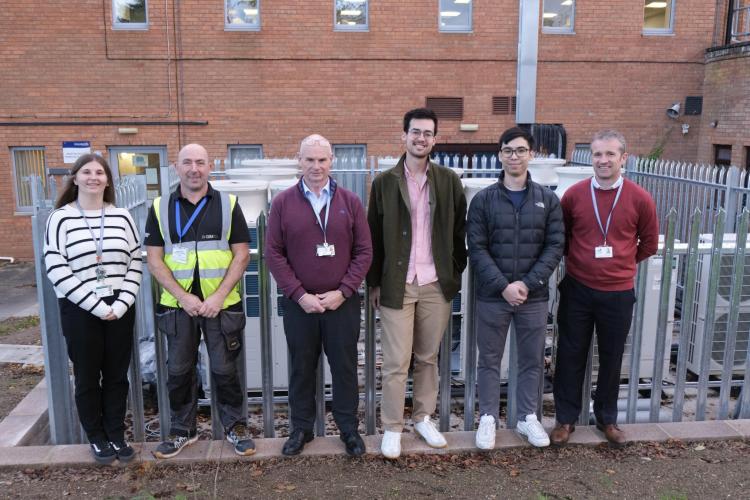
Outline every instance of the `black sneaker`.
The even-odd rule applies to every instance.
[[[110,442],[111,447],[112,447],[116,454],[118,459],[122,462],[128,462],[132,460],[136,455],[135,450],[124,440],[119,441],[114,441]]]
[[[248,456],[254,454],[256,450],[255,445],[251,437],[245,424],[241,423],[236,423],[226,435],[227,440],[232,444],[236,453],[242,456]]]
[[[172,434],[168,436],[166,440],[159,445],[153,453],[156,458],[164,459],[173,457],[180,453],[183,448],[192,444],[198,440],[198,436],[196,431],[192,431],[186,435],[176,435]]]
[[[93,456],[97,463],[102,464],[111,464],[115,460],[117,456],[115,451],[112,447],[109,442],[105,441],[100,442],[92,443],[91,442],[90,446]]]

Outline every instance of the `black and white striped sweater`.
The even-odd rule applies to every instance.
[[[47,222],[44,250],[45,263],[48,276],[59,299],[64,297],[85,310],[101,318],[108,314],[110,307],[95,294],[96,276],[96,243],[92,238],[91,233],[79,210],[73,206],[67,205],[52,212]],[[115,292],[119,290],[118,298],[111,306],[113,312],[119,319],[132,306],[136,298],[142,275],[141,247],[136,226],[128,211],[108,204],[105,211],[102,263],[107,274],[105,281]],[[84,213],[98,242],[101,220],[101,210],[85,210]]]

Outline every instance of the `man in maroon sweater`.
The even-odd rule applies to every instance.
[[[566,191],[561,201],[565,226],[566,275],[559,287],[561,296],[557,317],[559,333],[554,388],[557,423],[550,436],[552,444],[564,445],[573,431],[582,407],[582,389],[591,339],[595,327],[597,335],[599,363],[596,393],[594,397],[594,411],[597,427],[614,447],[625,444],[625,435],[617,425],[617,402],[624,345],[630,328],[635,297],[634,284],[637,263],[656,253],[658,241],[658,225],[654,201],[648,192],[622,176],[621,170],[627,159],[625,138],[618,131],[604,130],[594,135],[591,146],[594,177],[577,183]]]
[[[357,431],[359,398],[357,369],[357,345],[360,329],[360,303],[358,290],[372,262],[372,247],[370,233],[362,203],[354,193],[338,186],[330,174],[333,155],[330,143],[321,135],[311,135],[302,141],[298,157],[303,176],[299,183],[277,195],[272,204],[266,237],[265,252],[270,270],[283,293],[284,327],[290,358],[289,398],[291,417],[291,433],[282,450],[285,455],[295,455],[301,452],[305,444],[313,439],[313,426],[315,419],[315,396],[316,370],[320,353],[324,349],[331,368],[333,393],[332,412],[348,454],[355,456],[365,453],[365,446]]]

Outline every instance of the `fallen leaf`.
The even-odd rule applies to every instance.
[[[510,472],[510,476],[512,477],[516,477],[520,475],[520,471],[517,469],[511,469]]]
[[[695,452],[696,451],[702,451],[706,449],[707,448],[703,445],[698,445],[694,447]]]
[[[252,471],[251,470],[250,476],[253,477],[258,477],[263,475],[263,471],[260,469],[256,469]]]
[[[612,475],[610,474],[615,474],[615,470],[611,469],[606,469],[605,473]]]

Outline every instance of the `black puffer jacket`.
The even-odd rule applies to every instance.
[[[521,279],[529,289],[528,302],[548,300],[548,280],[562,258],[564,245],[564,232],[562,211],[557,196],[549,189],[531,181],[528,174],[526,196],[517,212],[503,184],[503,172],[498,182],[483,189],[472,199],[468,214],[467,233],[470,260],[474,272],[477,298],[483,300],[504,300],[501,294],[510,283]]]

